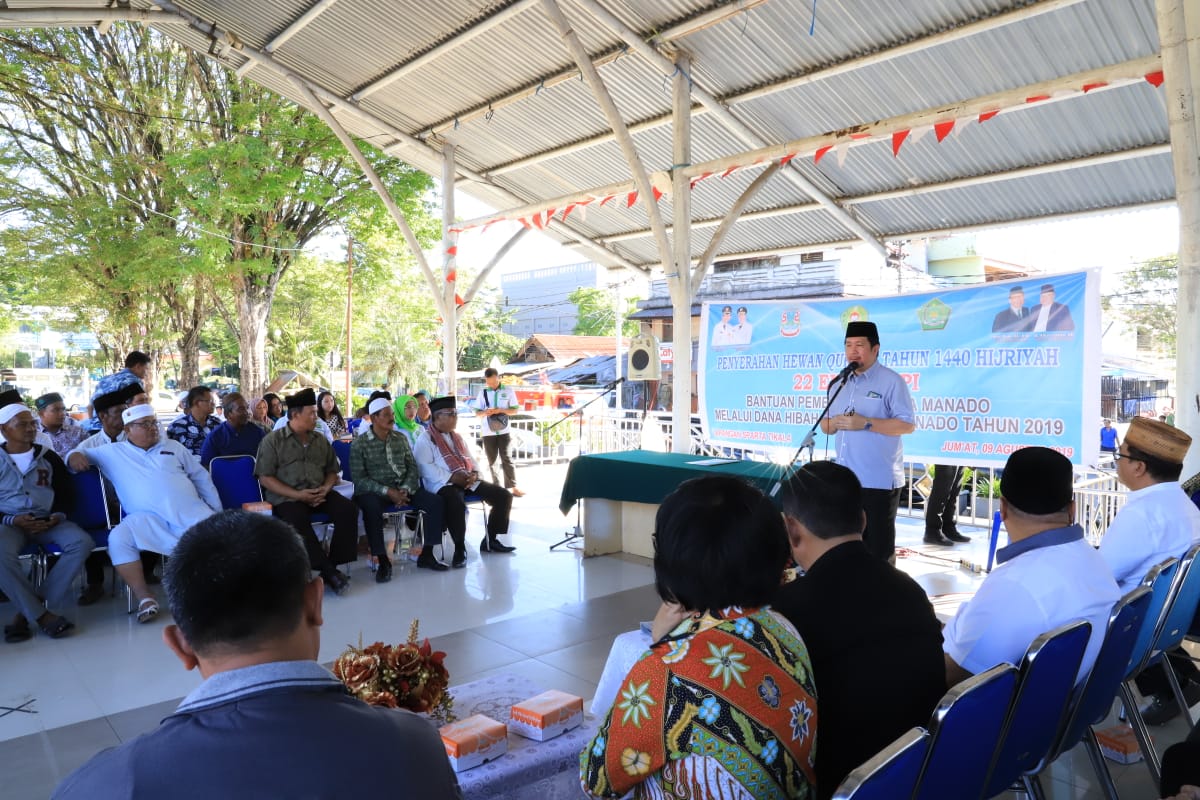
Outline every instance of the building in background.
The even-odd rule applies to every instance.
[[[573,335],[577,319],[577,309],[566,297],[580,287],[603,288],[610,282],[607,269],[594,262],[584,262],[523,270],[502,275],[500,282],[504,309],[514,311],[512,321],[504,325],[504,333],[524,338],[540,334],[561,335]]]

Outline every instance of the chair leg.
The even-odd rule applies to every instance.
[[[1085,730],[1083,741],[1104,795],[1107,800],[1120,800],[1110,773],[1091,726],[1087,726]]]
[[[1154,785],[1159,785],[1161,781],[1161,761],[1154,746],[1149,730],[1138,708],[1137,698],[1132,689],[1132,681],[1123,681],[1120,687],[1120,693],[1127,717],[1132,726],[1142,752],[1144,761],[1151,774]]]
[[[1162,659],[1161,665],[1165,671],[1173,693],[1176,700],[1183,714],[1188,725],[1189,732],[1195,727],[1190,708],[1187,703],[1184,693],[1172,666],[1169,654],[1164,653]]]
[[[1037,775],[1022,776],[1022,781],[1024,785],[1026,794],[1035,800],[1046,800],[1043,788]]]

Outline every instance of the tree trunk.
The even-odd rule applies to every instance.
[[[268,373],[265,349],[266,349],[267,328],[274,288],[261,287],[248,283],[236,296],[238,320],[237,332],[239,347],[240,389],[247,397],[260,396],[272,378]]]

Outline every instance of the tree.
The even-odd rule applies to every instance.
[[[570,293],[567,299],[577,307],[577,320],[573,333],[577,335],[614,336],[616,323],[613,293],[607,289],[580,287]],[[639,331],[639,324],[627,318],[636,311],[636,298],[629,297],[625,299],[624,322],[621,329],[625,336],[635,336]]]
[[[301,249],[318,234],[353,217],[382,225],[382,205],[337,138],[316,117],[280,97],[229,72],[147,28],[118,24],[103,36],[92,29],[30,31],[0,37],[0,215],[17,224],[1,256],[45,276],[44,295],[78,307],[99,336],[117,350],[137,346],[153,355],[168,345],[165,334],[172,330],[187,369],[211,300],[238,338],[243,390],[258,393],[266,383],[267,323],[276,289]],[[376,151],[363,148],[401,207],[429,243],[437,237],[422,199],[431,185],[429,177]],[[73,281],[49,280],[73,272]]]
[[[1131,328],[1148,333],[1153,341],[1164,349],[1170,357],[1174,357],[1176,349],[1176,328],[1178,281],[1178,255],[1170,255],[1150,259],[1133,268],[1122,277],[1122,291],[1117,295],[1106,298],[1105,308],[1119,315]]]
[[[470,371],[484,369],[495,357],[502,363],[508,363],[523,343],[519,338],[503,332],[503,326],[514,316],[514,312],[505,308],[496,296],[486,296],[481,293],[476,299],[461,309],[458,333],[458,367]]]

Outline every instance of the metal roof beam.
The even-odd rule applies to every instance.
[[[326,10],[335,4],[339,0],[317,0],[310,8],[291,23],[262,48],[264,53],[271,54],[312,22]],[[236,70],[238,78],[244,78],[256,65],[254,61],[248,61]]]
[[[882,256],[887,256],[886,247],[877,239],[877,235],[852,214],[840,206],[809,179],[790,166],[780,172],[783,176],[823,206],[838,224],[870,245]],[[594,0],[574,0],[582,7],[611,29],[654,67],[667,74],[677,70],[676,65],[666,58],[614,15]],[[768,140],[735,116],[714,95],[702,88],[694,73],[688,76],[693,86],[693,92],[702,105],[718,117],[721,123],[748,146],[762,146]]]
[[[459,34],[440,43],[412,59],[401,64],[390,72],[355,92],[350,97],[351,101],[357,103],[401,79],[410,73],[444,55],[525,11],[540,0],[520,0],[512,5],[478,21]]]
[[[974,36],[1077,4],[1084,0],[1045,0],[1037,3],[923,37],[860,57],[852,58],[797,76],[790,77],[720,98],[722,104],[729,108],[766,96],[813,83],[858,69],[882,63],[944,44]],[[493,176],[515,171],[548,160],[612,141],[612,133],[602,133],[529,156],[484,169],[483,174]],[[630,131],[639,132],[670,124],[671,114],[663,114],[640,122],[632,126]],[[693,113],[705,113],[708,109],[697,105]],[[497,101],[481,106],[483,113]],[[434,132],[443,129],[440,123],[430,130]],[[445,127],[452,127],[455,118],[451,118]],[[572,71],[564,76],[568,78],[574,76]],[[460,115],[459,119],[468,119],[466,115]],[[663,41],[657,37],[652,41]]]
[[[113,8],[59,8],[57,9],[0,9],[0,29],[60,28],[67,27],[96,27],[122,21],[140,22],[148,24],[157,23],[182,22],[181,18],[172,19],[175,15],[157,9],[141,10]]]
[[[397,142],[382,149],[387,152],[399,142],[440,163],[441,155],[437,149],[397,128],[390,122],[330,91],[314,84],[306,78],[268,55],[248,46],[236,36],[178,7],[170,0],[153,0],[169,14],[169,18],[155,17],[150,21],[183,24],[221,43],[238,54],[274,71],[291,80],[299,79],[305,83],[316,97],[330,104],[330,109],[352,114],[396,138]],[[556,233],[570,239],[590,252],[599,262],[617,265],[642,274],[647,269],[622,255],[594,242],[584,234],[559,221],[552,221],[550,225]],[[459,166],[456,172],[517,202],[527,201],[481,174]]]

